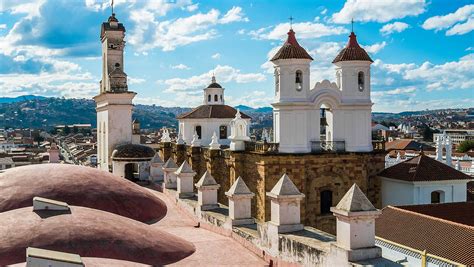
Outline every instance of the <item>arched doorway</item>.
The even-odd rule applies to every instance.
[[[126,165],[125,163],[124,177],[127,179],[131,181],[137,181],[139,176],[139,167],[138,163],[127,163]]]
[[[435,191],[431,192],[431,203],[433,204],[440,203],[444,203],[444,191],[438,190],[440,191]]]

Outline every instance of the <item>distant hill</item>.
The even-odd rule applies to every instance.
[[[92,99],[78,99],[50,98],[42,96],[28,95],[12,98],[4,97],[0,98],[0,128],[8,127],[17,128],[38,128],[49,129],[57,125],[64,124],[89,123],[96,127],[96,117],[95,104]],[[137,104],[134,108],[133,117],[139,119],[143,129],[157,129],[164,126],[171,127],[177,127],[176,115],[190,111],[190,108],[172,107],[164,107],[153,105],[147,105]],[[271,127],[273,122],[272,117],[272,107],[253,108],[245,105],[240,105],[235,107],[252,117],[252,128]],[[398,113],[376,112],[372,113],[372,119],[376,121],[388,121],[397,122],[405,116],[419,115],[439,112],[441,110],[410,111]]]
[[[56,125],[82,123],[91,124],[96,128],[96,119],[95,102],[91,99],[79,99],[49,98],[41,96],[28,95],[14,98],[0,98],[0,128],[8,127],[17,128],[36,128],[51,129]],[[177,115],[191,110],[190,108],[172,107],[164,107],[153,105],[148,105],[136,104],[133,113],[133,118],[138,118],[143,129],[157,129],[164,126],[169,127],[177,127]],[[253,117],[272,111],[270,107],[256,109],[245,106],[241,106],[241,110]]]
[[[43,99],[47,98],[43,96],[27,95],[23,95],[25,96],[13,97],[0,97],[0,104],[3,103],[13,103],[26,101],[31,100],[39,99]]]

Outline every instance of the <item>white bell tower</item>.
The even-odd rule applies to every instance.
[[[132,143],[132,110],[133,106],[132,101],[136,93],[128,91],[127,76],[123,70],[124,62],[123,55],[125,43],[124,39],[125,35],[125,29],[122,23],[119,23],[113,12],[106,23],[105,21],[101,26],[102,58],[102,79],[100,82],[100,93],[94,99],[96,103],[97,120],[98,168],[108,171],[111,165],[111,161],[110,157],[115,147],[120,144]]]
[[[306,105],[310,90],[310,64],[313,59],[304,48],[300,46],[296,39],[294,30],[290,28],[287,40],[271,60],[275,68],[275,103],[273,103],[274,122],[273,129],[275,129],[274,136],[274,142],[279,143],[279,151],[285,153],[303,153],[310,152],[309,134],[308,127],[310,120]]]
[[[336,65],[336,83],[339,88],[341,97],[341,106],[333,110],[333,114],[338,118],[335,118],[336,128],[340,132],[339,136],[342,137],[345,143],[345,150],[351,152],[367,152],[373,150],[372,144],[371,127],[371,108],[373,104],[371,98],[370,65],[374,62],[364,49],[358,44],[355,33],[352,31],[347,44],[339,53],[332,63]]]

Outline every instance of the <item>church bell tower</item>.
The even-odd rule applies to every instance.
[[[136,93],[128,91],[127,76],[124,70],[124,59],[123,59],[125,43],[124,39],[125,35],[125,28],[112,13],[107,22],[102,23],[100,37],[102,44],[102,79],[100,83],[99,95],[93,97],[96,103],[97,119],[97,140],[98,168],[108,171],[111,165],[111,160],[110,158],[114,148],[118,145],[132,142],[132,110],[133,106],[132,101]]]

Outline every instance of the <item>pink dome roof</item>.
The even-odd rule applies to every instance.
[[[88,167],[62,164],[43,164],[12,168],[0,174],[0,212],[31,206],[33,197],[37,196],[65,202],[71,205],[87,207],[110,212],[144,222],[158,221],[166,215],[167,208],[164,202],[147,190],[125,179],[107,172]]]
[[[78,254],[82,257],[88,257],[107,258],[130,261],[155,266],[160,266],[178,261],[192,254],[195,250],[194,245],[183,239],[162,231],[156,228],[140,222],[110,213],[84,207],[70,206],[70,212],[46,210],[34,212],[32,207],[28,207],[0,213],[0,266],[24,262],[27,247],[34,247]]]

